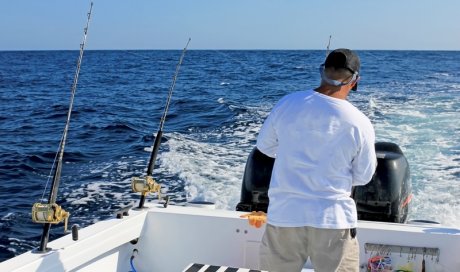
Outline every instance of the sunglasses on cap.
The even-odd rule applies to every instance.
[[[335,86],[344,86],[349,84],[353,82],[354,81],[356,82],[352,89],[354,91],[358,90],[357,89],[358,83],[357,81],[360,79],[359,74],[357,71],[353,71],[352,69],[348,67],[343,67],[348,70],[352,73],[352,74],[351,78],[348,81],[344,82],[336,80],[331,79],[326,76],[325,71],[325,64],[321,64],[319,68],[322,80],[323,80],[330,85]]]

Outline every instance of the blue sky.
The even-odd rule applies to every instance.
[[[441,50],[460,50],[460,0],[350,0],[344,1],[320,0],[125,0],[93,0],[94,4],[87,45],[87,49],[181,49],[189,37],[193,38],[189,49],[325,49],[328,38],[332,34],[331,48],[346,47],[354,49]],[[72,0],[0,0],[0,50],[36,50],[77,49],[82,37],[86,16],[90,1]]]

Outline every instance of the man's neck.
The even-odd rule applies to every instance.
[[[350,90],[344,87],[334,87],[322,85],[315,89],[313,90],[315,91],[328,96],[339,99],[346,100],[347,97],[350,91]]]

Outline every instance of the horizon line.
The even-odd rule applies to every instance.
[[[217,49],[207,48],[189,48],[188,51],[326,51],[326,49],[281,49],[259,48],[257,49],[253,48],[243,49],[245,48],[237,49],[227,49],[221,48]],[[130,49],[85,49],[85,51],[174,51],[181,50],[184,48],[157,48],[153,49],[139,48],[132,48]],[[357,51],[434,51],[455,52],[459,52],[460,49],[351,49]],[[75,49],[0,49],[0,52],[6,52],[45,51],[78,51],[81,49],[77,48]]]

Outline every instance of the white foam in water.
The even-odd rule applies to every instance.
[[[132,200],[131,187],[130,188],[131,177],[144,170],[145,164],[145,160],[139,160],[139,159],[132,161],[133,158],[129,157],[130,158],[121,158],[124,160],[115,162],[106,162],[102,164],[94,165],[95,168],[87,171],[93,174],[101,174],[101,181],[82,184],[81,187],[70,190],[66,190],[65,197],[67,201],[73,205],[90,205],[103,202],[112,202],[115,204],[125,203]],[[136,171],[131,170],[130,167],[133,167]]]
[[[178,175],[180,179],[184,181],[188,201],[197,200],[210,201],[216,203],[216,208],[227,209],[234,209],[239,199],[244,166],[248,153],[246,149],[236,148],[237,143],[232,143],[218,144],[199,142],[191,138],[178,137],[170,139],[168,142],[169,151],[162,153],[160,159],[162,168],[173,174]]]
[[[404,103],[395,105],[393,101],[388,101],[384,95],[373,102],[375,106],[374,110],[383,114],[384,119],[373,121],[376,131],[377,141],[389,141],[398,144],[402,149],[410,164],[412,184],[414,197],[412,203],[409,219],[424,219],[436,221],[449,226],[460,227],[460,198],[459,174],[460,170],[459,163],[460,159],[458,129],[460,125],[460,119],[458,115],[458,109],[460,101],[450,98],[444,98],[437,96],[429,97],[424,94]]]
[[[381,120],[373,121],[376,129],[377,141],[389,141],[398,144],[402,149],[409,161],[414,195],[409,219],[422,219],[433,220],[449,226],[460,226],[460,214],[458,210],[460,206],[460,188],[458,179],[460,152],[452,152],[452,148],[459,145],[459,139],[455,135],[460,123],[459,119],[454,117],[456,111],[446,112],[436,109],[436,115],[432,115],[433,105],[449,105],[451,101],[431,101],[422,96],[400,105],[395,105],[383,98],[373,98],[369,103],[370,107],[382,112],[385,118]],[[233,209],[239,200],[241,181],[247,156],[252,148],[249,144],[256,137],[260,124],[254,124],[249,127],[243,121],[241,127],[237,126],[228,131],[224,130],[220,132],[229,140],[225,143],[205,143],[196,141],[192,138],[176,138],[169,142],[170,151],[162,155],[162,166],[172,173],[179,175],[186,185],[187,194],[190,200],[198,199],[216,202],[218,208]],[[268,114],[269,108],[252,110],[252,114],[256,113],[261,120]],[[249,120],[255,116],[243,115],[238,118]]]
[[[187,135],[172,134],[168,135],[169,139],[166,143],[168,151],[159,154],[160,168],[169,173],[178,176],[185,186],[187,201],[197,200],[215,202],[216,208],[234,210],[239,201],[242,179],[247,158],[255,143],[255,138],[260,127],[260,122],[268,112],[271,106],[264,106],[262,110],[257,107],[245,107],[245,113],[236,116],[236,123],[230,127],[224,127],[208,132],[204,136],[202,133]],[[224,98],[219,98],[218,103],[225,103]],[[235,108],[235,105],[228,105],[229,108]]]
[[[12,212],[10,212],[8,213],[0,219],[2,219],[2,221],[11,220],[9,219],[14,218],[14,213]]]
[[[460,84],[454,84],[449,87],[455,90],[460,90]]]
[[[375,98],[371,97],[369,100],[369,108],[373,109],[377,107],[377,103]]]
[[[460,156],[458,130],[460,123],[458,116],[459,101],[439,100],[425,96],[416,97],[396,105],[394,99],[387,99],[388,92],[381,92],[381,96],[374,96],[367,101],[368,113],[376,130],[377,141],[389,141],[399,145],[409,161],[414,194],[409,219],[423,219],[436,221],[449,226],[460,226],[460,205],[459,166]],[[216,208],[234,210],[240,198],[241,183],[248,154],[252,149],[262,122],[269,112],[272,105],[265,105],[258,107],[246,107],[244,112],[237,115],[233,124],[204,132],[192,132],[188,134],[166,133],[168,140],[162,147],[163,151],[159,153],[160,164],[155,171],[160,171],[164,176],[175,177],[168,180],[160,181],[163,185],[163,191],[167,192],[170,187],[176,187],[181,184],[185,188],[185,192],[178,192],[173,198],[180,200],[185,196],[187,201],[198,200],[216,202]],[[130,178],[136,173],[144,173],[146,158],[127,158],[120,162],[110,162],[97,168],[102,170],[104,180],[73,191],[68,198],[75,204],[88,204],[97,199],[106,198],[113,202],[137,199],[137,195],[130,193]],[[107,181],[112,186],[118,186],[120,193],[113,193],[113,188],[107,187]],[[240,105],[228,105],[230,109],[243,107]],[[222,104],[228,103],[222,98],[217,101]]]

